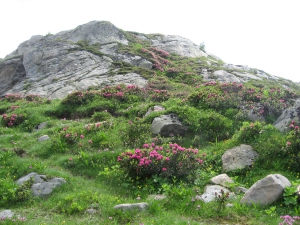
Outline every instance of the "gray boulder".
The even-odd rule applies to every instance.
[[[273,125],[278,129],[283,132],[284,131],[288,131],[290,130],[289,126],[293,120],[297,123],[299,123],[300,121],[300,99],[296,99],[294,105],[291,107],[283,111],[283,112],[275,122]]]
[[[66,183],[65,179],[61,178],[54,178],[46,182],[36,183],[32,185],[31,189],[33,193],[34,196],[38,196],[41,197],[46,196],[52,193],[53,190],[58,187],[65,183]]]
[[[31,178],[33,178],[33,184],[31,188],[31,189],[33,196],[37,196],[42,197],[46,196],[52,193],[53,190],[58,187],[67,182],[62,178],[55,178],[48,180],[46,176],[44,175],[38,175],[37,173],[33,172],[19,179],[18,179],[16,183],[19,185],[21,185],[25,182],[29,180]]]
[[[114,206],[114,209],[126,211],[129,210],[135,210],[135,209],[143,211],[148,207],[148,203],[142,202],[140,203],[125,204],[121,204]]]
[[[244,196],[241,200],[241,203],[248,205],[257,204],[264,205],[268,205],[273,203],[282,197],[283,197],[283,193],[285,188],[291,185],[290,181],[285,177],[279,174],[271,174],[260,180],[258,181],[249,188],[246,192]]]
[[[162,136],[178,136],[176,135],[182,136],[185,134],[188,129],[187,127],[182,124],[179,120],[177,115],[175,114],[170,114],[168,115],[163,115],[159,117],[156,117],[153,121],[150,129],[153,134],[159,134]]]
[[[36,132],[43,129],[47,126],[48,122],[43,122],[41,123],[36,126],[35,125],[34,131]]]
[[[223,190],[226,194],[228,191],[229,195],[229,198],[231,198],[235,196],[235,194],[228,189],[219,185],[209,185],[205,187],[205,190],[203,194],[199,196],[196,196],[197,199],[201,199],[205,202],[209,202],[214,201],[217,195],[221,195],[221,190]]]
[[[259,156],[257,152],[254,151],[250,145],[245,145],[243,144],[241,145],[233,148],[226,151],[222,156],[222,165],[223,171],[230,171],[240,169],[251,166],[255,159]]]
[[[188,57],[199,57],[203,56],[207,57],[206,53],[200,50],[199,46],[198,46],[191,41],[185,38],[179,36],[173,35],[166,35],[168,36],[160,35],[156,35],[152,40],[152,46],[166,51],[170,53],[174,53],[181,56]]]

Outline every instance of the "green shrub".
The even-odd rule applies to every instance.
[[[130,120],[127,125],[123,128],[120,129],[120,138],[124,146],[132,147],[136,147],[141,146],[141,145],[149,140],[149,137],[151,137],[150,126],[149,124],[146,124],[141,121],[140,118],[136,118],[136,119],[132,121]]]
[[[110,119],[112,117],[110,113],[106,111],[102,111],[104,112],[95,112],[92,116],[92,121],[97,122],[105,121]]]
[[[244,122],[242,126],[238,132],[234,135],[233,139],[239,144],[252,144],[259,136],[263,129],[263,126],[264,124],[258,121],[254,122]]]

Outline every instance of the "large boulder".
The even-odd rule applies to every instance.
[[[274,126],[281,131],[288,131],[290,130],[289,126],[290,124],[293,120],[297,123],[299,123],[300,121],[300,98],[298,99],[296,99],[294,105],[283,111],[283,112],[276,121],[275,120]]]
[[[283,197],[283,193],[285,188],[291,185],[290,181],[285,177],[279,174],[271,174],[260,180],[258,181],[249,188],[246,192],[244,196],[241,200],[241,203],[249,205],[256,204],[264,205],[268,205],[273,203],[282,197]]]
[[[153,121],[150,129],[153,134],[159,134],[162,136],[184,136],[188,128],[181,123],[181,121],[179,121],[178,116],[175,114],[170,114],[166,115],[161,115],[160,117],[156,117]]]
[[[258,156],[259,156],[257,152],[254,151],[250,145],[246,145],[242,144],[226,151],[222,156],[222,163],[223,171],[231,171],[245,168],[251,166],[252,166],[252,164]]]

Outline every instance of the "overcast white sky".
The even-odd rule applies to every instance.
[[[128,31],[134,31],[142,33],[159,33],[167,35],[179,35],[189,39],[198,45],[204,41],[206,46],[206,50],[221,58],[224,62],[240,65],[247,65],[253,68],[261,69],[270,74],[296,81],[300,81],[299,57],[300,49],[300,11],[300,0],[150,0],[146,1],[140,0],[18,0],[0,0],[0,28],[1,32],[0,39],[0,58],[3,58],[17,48],[19,44],[34,35],[45,35],[49,33],[55,34],[61,31],[71,29],[94,20],[109,21],[119,28]]]

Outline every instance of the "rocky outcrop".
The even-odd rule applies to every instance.
[[[4,61],[5,62],[0,63],[0,93],[1,95],[13,88],[15,84],[25,79],[26,75],[26,71],[23,65],[23,60],[21,56],[17,56],[12,58],[11,58]]]
[[[231,171],[245,168],[246,167],[252,166],[252,164],[258,156],[258,153],[254,151],[250,145],[245,145],[243,144],[241,145],[233,148],[226,151],[222,156],[222,165],[223,171]]]
[[[242,204],[251,205],[253,204],[268,205],[273,203],[282,197],[283,197],[283,194],[285,187],[291,186],[291,184],[289,180],[285,177],[279,174],[271,174],[260,180],[258,181],[248,189],[245,194],[241,201]]]
[[[122,43],[120,44],[128,45],[128,41],[125,36],[123,32],[111,23],[107,21],[92,21],[86,24],[82,25],[81,25],[72,30],[66,31],[61,32],[55,35],[56,37],[57,38],[66,41],[70,41],[75,43],[79,41],[84,40],[88,42],[90,44],[96,44],[94,43],[104,44],[112,42]]]
[[[199,57],[203,56],[207,57],[206,53],[200,50],[199,46],[198,46],[189,40],[185,38],[179,36],[171,35],[163,36],[165,35],[157,35],[151,40],[152,42],[152,46],[158,48],[162,49],[170,53],[175,53],[175,54],[187,57]]]
[[[274,124],[275,127],[281,131],[289,131],[290,129],[290,127],[289,127],[292,121],[296,122],[298,124],[300,121],[300,99],[296,99],[294,105],[291,107],[283,111],[283,112]]]
[[[123,31],[107,21],[93,21],[79,26],[74,29],[60,32],[54,35],[47,35],[45,36],[37,35],[19,45],[17,49],[5,58],[0,60],[0,96],[11,93],[30,94],[37,94],[43,97],[53,99],[57,98],[62,99],[72,92],[79,90],[85,90],[92,86],[96,86],[100,88],[123,83],[136,85],[143,88],[147,83],[147,81],[138,71],[153,70],[155,62],[146,56],[135,51],[127,50],[132,48],[131,41],[135,39],[155,48],[184,57],[206,57],[208,65],[225,68],[217,71],[202,67],[194,70],[202,75],[204,80],[213,80],[221,82],[246,82],[252,79],[258,80],[263,79],[278,79],[277,77],[271,76],[260,70],[252,69],[247,66],[234,65],[230,64],[223,64],[218,57],[206,53],[199,48],[200,47],[187,39],[176,35],[165,35],[157,34],[146,35]],[[122,66],[118,65],[119,61],[132,67],[128,70],[122,71]],[[135,67],[140,67],[137,71]]]

